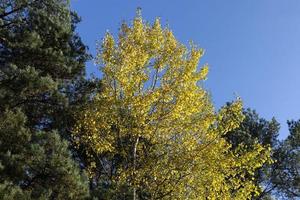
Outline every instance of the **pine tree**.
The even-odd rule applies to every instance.
[[[0,119],[0,153],[1,163],[0,175],[1,179],[6,181],[2,183],[3,191],[3,197],[6,195],[26,195],[33,199],[82,199],[88,196],[87,178],[84,178],[81,174],[77,164],[72,159],[66,141],[62,141],[59,135],[55,132],[44,132],[46,131],[33,132],[28,128],[26,128],[26,116],[19,110],[13,112],[8,110]]]
[[[13,109],[17,107],[21,107],[28,117],[28,125],[32,128],[38,128],[46,130],[50,130],[54,128],[60,128],[60,123],[64,121],[61,114],[68,103],[68,99],[64,93],[64,85],[83,75],[85,62],[88,57],[86,53],[86,48],[82,43],[78,35],[74,33],[75,26],[79,19],[77,15],[69,10],[68,1],[60,0],[48,0],[44,1],[30,0],[8,0],[1,3],[0,25],[1,23],[0,36],[1,47],[0,51],[1,77],[0,82],[1,90],[0,103],[2,112],[7,108]]]
[[[0,4],[0,125],[0,197],[6,199],[17,199],[22,195],[22,199],[74,199],[82,199],[88,197],[88,183],[87,178],[73,159],[66,141],[60,137],[67,138],[71,119],[71,104],[80,100],[71,98],[70,89],[75,87],[77,80],[83,80],[85,62],[89,57],[86,53],[86,48],[79,37],[75,32],[76,23],[80,20],[76,13],[70,11],[68,1],[62,0],[2,0]]]

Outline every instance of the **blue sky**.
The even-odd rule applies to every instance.
[[[218,107],[238,96],[243,99],[245,107],[252,107],[263,117],[270,120],[273,115],[281,124],[281,138],[285,137],[288,132],[286,123],[287,119],[300,119],[300,0],[294,0],[184,0],[126,0],[71,0],[71,7],[83,18],[77,30],[90,49],[90,53],[95,54],[96,41],[100,41],[107,30],[115,34],[123,20],[129,21],[133,18],[137,7],[141,7],[143,18],[152,23],[156,16],[161,18],[163,24],[170,27],[178,40],[187,45],[191,40],[205,50],[205,54],[200,64],[208,63],[210,67],[210,72],[204,86],[211,92],[214,104]],[[95,72],[99,76],[99,71],[90,61],[87,65],[87,73]]]

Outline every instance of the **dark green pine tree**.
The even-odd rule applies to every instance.
[[[276,162],[264,165],[261,169],[257,170],[255,182],[262,188],[260,196],[253,197],[253,199],[260,200],[283,199],[296,199],[300,197],[300,145],[300,121],[296,122],[294,121],[288,122],[290,130],[290,134],[285,140],[281,141],[278,138],[280,125],[274,118],[269,121],[260,117],[254,110],[248,109],[243,111],[245,118],[239,128],[229,133],[224,137],[232,144],[232,148],[235,149],[240,144],[244,144],[246,148],[252,148],[254,143],[257,142],[264,145],[269,145],[272,150],[272,159]]]
[[[88,180],[73,158],[68,147],[67,139],[73,122],[72,117],[75,108],[88,99],[86,92],[82,94],[82,88],[92,88],[95,84],[84,80],[84,72],[85,62],[89,57],[86,52],[86,48],[81,41],[80,37],[75,33],[75,27],[79,19],[77,15],[69,10],[69,2],[65,0],[0,0],[0,7],[0,199],[83,199],[89,196]]]
[[[263,191],[266,193],[270,191],[276,196],[282,199],[288,199],[295,200],[300,199],[300,120],[296,121],[288,121],[289,131],[289,135],[285,140],[281,141],[279,147],[274,150],[274,154],[273,157],[277,160],[272,166],[270,170],[269,186]]]
[[[19,199],[83,199],[88,196],[88,185],[85,178],[82,175],[78,167],[72,159],[68,147],[67,142],[62,140],[59,135],[54,131],[50,132],[40,131],[31,132],[29,128],[26,128],[26,116],[19,109],[14,112],[10,111],[6,111],[0,119],[0,154],[1,162],[0,175],[2,182],[0,186],[0,199],[18,199],[18,196],[23,197]]]

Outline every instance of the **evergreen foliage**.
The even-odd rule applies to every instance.
[[[71,115],[70,96],[68,91],[77,80],[83,80],[85,62],[89,57],[86,53],[86,48],[81,41],[79,36],[74,32],[76,24],[79,20],[78,16],[69,10],[69,2],[62,0],[2,0],[0,4],[0,123],[0,194],[3,199],[83,199],[89,196],[88,180],[73,158],[68,147],[68,143],[61,136],[67,138]],[[72,102],[77,101],[72,98]]]

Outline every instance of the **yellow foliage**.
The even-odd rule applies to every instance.
[[[255,184],[244,177],[253,176],[253,172],[269,160],[269,150],[257,144],[253,151],[246,151],[241,147],[233,152],[222,136],[228,132],[238,127],[243,118],[241,111],[243,103],[239,100],[223,108],[218,112],[214,111],[208,92],[198,84],[207,78],[208,65],[198,68],[199,59],[203,56],[203,50],[191,45],[190,49],[177,41],[170,29],[161,27],[160,20],[156,19],[152,25],[143,22],[141,16],[136,16],[133,21],[132,25],[122,24],[117,40],[108,32],[104,38],[98,53],[97,59],[103,74],[103,91],[95,96],[94,100],[78,118],[78,123],[74,130],[73,137],[78,145],[84,145],[91,161],[89,168],[91,175],[97,167],[95,163],[100,158],[105,158],[105,166],[110,169],[114,168],[110,180],[117,185],[128,184],[146,193],[153,199],[236,199],[240,200],[250,199],[251,195],[258,192]],[[113,166],[108,163],[116,155],[122,158],[121,164]],[[96,160],[94,153],[100,156]]]

